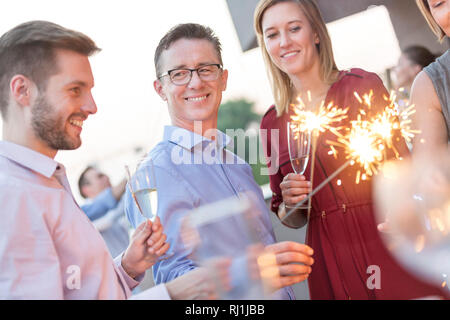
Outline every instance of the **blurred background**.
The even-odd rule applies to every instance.
[[[147,152],[161,140],[164,125],[169,125],[170,121],[166,106],[153,89],[155,74],[153,59],[154,51],[160,39],[170,28],[179,23],[194,22],[210,26],[222,41],[224,68],[229,70],[228,84],[219,115],[219,129],[246,129],[249,137],[256,135],[261,117],[273,101],[260,51],[257,47],[253,27],[253,12],[258,0],[167,0],[163,1],[129,0],[92,1],[80,0],[74,2],[50,0],[24,0],[20,1],[3,1],[0,13],[0,35],[22,22],[33,20],[48,20],[85,33],[92,38],[103,51],[90,59],[95,79],[94,97],[98,107],[98,113],[85,122],[82,135],[83,143],[79,150],[59,152],[56,159],[66,166],[75,198],[82,203],[77,186],[78,177],[87,165],[94,165],[110,176],[113,185],[124,177],[123,165],[131,159]],[[396,65],[402,50],[411,45],[421,45],[438,55],[450,47],[450,41],[439,44],[417,8],[414,0],[317,0],[329,29],[337,64],[340,69],[359,67],[377,73],[383,80],[388,89],[392,88],[392,68]],[[273,222],[278,240],[295,240],[303,242],[305,229],[293,230],[280,225],[272,214]],[[267,177],[259,174],[263,164],[257,163],[252,165],[256,181],[260,184],[267,199],[271,196]],[[298,284],[295,288],[298,299],[308,299],[307,284]]]

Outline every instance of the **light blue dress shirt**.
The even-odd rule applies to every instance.
[[[261,189],[254,180],[251,168],[248,164],[225,148],[231,141],[230,137],[219,131],[215,140],[211,140],[187,130],[173,126],[166,126],[164,132],[164,138],[146,157],[140,166],[145,166],[147,160],[151,157],[153,162],[158,192],[158,206],[157,213],[161,220],[168,242],[171,246],[169,251],[175,253],[172,257],[157,263],[153,267],[154,280],[156,284],[170,281],[197,267],[194,261],[190,260],[191,249],[184,246],[180,236],[180,219],[193,209],[234,196],[238,197],[240,193],[249,192],[253,193],[256,199],[255,205],[260,217],[252,227],[260,243],[266,245],[274,243],[275,239],[268,210]],[[125,211],[130,222],[135,228],[144,220],[127,189],[125,197]],[[227,233],[227,243],[239,245],[239,235],[236,225],[223,225]],[[277,297],[284,299],[295,299],[292,289],[288,287],[279,291]],[[238,272],[235,267],[232,272]]]

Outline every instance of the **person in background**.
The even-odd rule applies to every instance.
[[[124,179],[114,186],[112,186],[109,177],[95,168],[88,166],[81,174],[79,178],[78,184],[80,195],[87,200],[81,207],[86,214],[100,233],[105,241],[112,256],[115,257],[126,249],[129,243],[128,223],[124,213],[124,202],[121,196],[125,193],[126,179]]]
[[[360,96],[373,91],[372,106],[368,114],[375,114],[385,106],[383,95],[389,96],[380,78],[375,74],[356,68],[349,70],[339,70],[335,64],[331,42],[325,23],[315,2],[311,0],[261,0],[257,6],[254,18],[255,30],[269,76],[276,105],[271,106],[262,119],[261,129],[267,130],[267,137],[271,137],[271,131],[279,131],[279,141],[268,140],[265,153],[268,158],[268,166],[271,171],[270,184],[273,194],[271,206],[273,211],[282,220],[288,211],[304,198],[311,190],[311,166],[315,165],[314,182],[315,187],[346,162],[345,153],[338,153],[336,157],[330,156],[326,140],[336,141],[335,136],[327,130],[318,137],[315,163],[308,165],[304,175],[295,174],[289,156],[287,137],[287,124],[294,112],[291,106],[299,95],[313,112],[323,100],[327,106],[330,102],[342,108],[348,107],[347,118],[337,124],[342,127],[350,128],[350,121],[356,119],[362,107],[354,95],[355,90]],[[311,299],[411,299],[442,294],[440,290],[421,281],[401,268],[384,246],[378,232],[373,210],[372,187],[370,179],[355,184],[356,168],[350,166],[330,182],[313,197],[307,237],[307,243],[314,251],[315,264],[308,279]],[[284,222],[295,229],[304,225],[306,210],[295,209],[294,213]],[[380,269],[379,286],[370,286],[370,270],[374,265]],[[404,156],[409,153],[402,138],[395,148]]]
[[[398,92],[400,94],[399,98],[409,100],[411,89],[412,84],[418,73],[422,71],[422,69],[430,64],[435,60],[436,56],[423,46],[416,45],[414,46],[410,46],[403,50],[397,65],[394,69],[395,88]]]

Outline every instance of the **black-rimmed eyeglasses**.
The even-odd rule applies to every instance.
[[[206,81],[213,81],[218,79],[221,69],[222,71],[222,66],[219,64],[207,64],[194,69],[184,68],[177,69],[173,69],[168,71],[164,74],[160,75],[158,79],[168,75],[172,83],[176,85],[184,85],[188,84],[191,80],[193,72],[197,72],[197,74],[201,80]]]

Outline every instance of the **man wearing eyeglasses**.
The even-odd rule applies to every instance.
[[[153,269],[154,279],[157,284],[172,280],[198,267],[191,257],[192,249],[184,244],[181,238],[181,219],[193,209],[247,192],[253,193],[258,199],[254,209],[261,212],[260,217],[253,227],[261,243],[265,245],[267,251],[275,254],[280,276],[274,288],[274,298],[293,299],[294,295],[290,285],[307,279],[313,263],[312,249],[305,245],[293,242],[276,243],[268,212],[261,190],[254,180],[250,166],[231,152],[225,148],[231,139],[217,129],[218,110],[222,99],[222,92],[226,89],[228,73],[223,67],[220,42],[211,29],[197,24],[181,24],[170,30],[161,40],[155,52],[155,66],[158,79],[154,81],[154,88],[161,98],[167,103],[172,125],[165,127],[163,140],[146,156],[153,160],[158,192],[158,214],[166,232],[173,256],[154,265]],[[126,213],[132,225],[136,226],[144,220],[127,189],[126,200]],[[227,244],[239,246],[243,239],[235,226],[223,224],[223,229],[228,232]],[[248,276],[243,268],[231,265],[230,270],[232,286],[242,284]],[[234,298],[247,298],[235,294]]]

